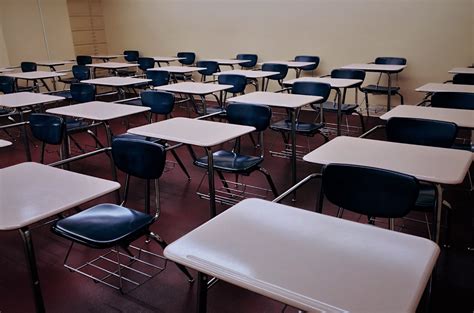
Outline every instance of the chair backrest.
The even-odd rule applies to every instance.
[[[14,93],[15,91],[15,79],[12,77],[4,76],[0,76],[0,92],[2,92],[4,94]]]
[[[302,70],[306,71],[310,71],[315,70],[318,66],[320,62],[320,60],[319,56],[301,55],[299,55],[295,57],[295,61],[302,62],[312,62],[316,64],[306,66],[301,68]]]
[[[162,70],[147,70],[146,73],[146,77],[151,80],[150,84],[155,87],[160,86],[166,85],[168,84],[170,79],[170,75],[168,71]]]
[[[366,75],[365,71],[360,70],[348,69],[335,69],[331,71],[331,78],[351,79],[359,79],[363,81],[365,79]]]
[[[398,57],[377,57],[374,62],[376,64],[398,65],[406,65],[407,62],[406,58]]]
[[[227,118],[229,123],[250,126],[255,127],[257,131],[263,131],[268,128],[270,121],[272,113],[271,108],[268,106],[254,104],[232,103],[227,106],[226,110]]]
[[[258,55],[256,54],[237,54],[236,59],[239,60],[248,60],[248,61],[244,63],[240,63],[239,65],[244,68],[251,68],[256,66],[258,59]]]
[[[162,175],[166,159],[166,150],[162,145],[142,139],[124,138],[115,138],[112,142],[112,156],[116,167],[125,173],[143,179],[157,179]]]
[[[181,64],[186,65],[190,65],[194,64],[196,58],[196,54],[193,52],[178,52],[176,57],[185,58],[183,59],[178,60]]]
[[[57,145],[62,143],[63,138],[65,131],[65,124],[64,119],[60,117],[55,115],[40,113],[31,113],[29,117],[29,123],[31,131],[34,137],[39,140],[47,144]]]
[[[453,77],[453,84],[459,84],[470,85],[474,85],[474,74],[455,74]]]
[[[76,61],[77,65],[83,65],[92,64],[92,57],[88,55],[80,55],[76,56]]]
[[[78,80],[78,81],[90,79],[90,68],[84,65],[75,65],[72,67],[72,71],[74,78]]]
[[[223,74],[218,76],[218,83],[221,84],[232,85],[233,87],[231,88],[226,90],[227,92],[234,93],[243,93],[247,84],[247,80],[246,76],[235,74]]]
[[[139,58],[139,51],[135,50],[126,50],[122,53],[124,54],[124,59],[128,62],[137,62]]]
[[[143,71],[145,71],[149,69],[154,67],[155,63],[155,62],[154,58],[146,57],[139,57],[138,60],[138,67]]]
[[[403,143],[419,145],[448,148],[452,147],[456,138],[458,129],[456,124],[448,122],[424,119],[394,117],[387,120],[386,131],[388,141]]]
[[[198,61],[196,64],[197,67],[202,67],[207,69],[203,70],[199,70],[198,72],[199,74],[209,76],[207,75],[212,75],[218,71],[219,66],[217,62],[213,61]]]
[[[82,103],[87,102],[94,101],[95,99],[95,86],[90,84],[82,83],[73,83],[70,88],[71,96],[74,101]]]
[[[319,101],[318,102],[318,103],[326,101],[330,94],[331,89],[331,85],[326,83],[314,82],[300,81],[302,82],[295,82],[292,86],[292,93],[295,94],[315,96],[319,96],[323,97],[323,100]]]
[[[168,115],[173,111],[175,98],[173,93],[168,92],[164,91],[154,90],[143,91],[140,95],[143,106],[150,107],[152,113],[163,115]]]
[[[405,216],[411,209],[414,205],[419,193],[419,184],[417,179],[412,176],[400,173],[382,169],[361,166],[342,164],[329,164],[323,168],[322,183],[323,195],[332,203],[344,209],[373,217],[396,218]]]
[[[432,95],[431,100],[431,106],[434,107],[448,108],[459,109],[474,110],[474,93],[468,93],[446,92],[439,92]]]
[[[287,75],[288,71],[288,67],[286,64],[270,63],[264,63],[262,66],[262,70],[265,71],[270,71],[279,72],[279,74],[276,74],[268,77],[269,79],[278,80],[283,80]]]
[[[21,62],[20,67],[22,72],[30,72],[37,71],[37,64],[34,62]]]

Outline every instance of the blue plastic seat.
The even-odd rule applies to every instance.
[[[223,96],[221,106],[213,110],[213,108],[208,108],[207,113],[211,113],[217,110],[222,111],[225,109],[225,104],[229,93],[235,96],[239,94],[244,94],[247,83],[247,79],[246,76],[235,74],[223,74],[218,76],[218,84],[230,85],[234,86],[231,88],[223,91]]]
[[[310,62],[314,63],[314,64],[301,67],[301,70],[306,72],[311,71],[312,75],[313,76],[314,76],[314,72],[317,68],[318,67],[320,62],[320,58],[319,56],[305,55],[297,55],[299,56],[295,56],[294,60],[298,62]]]
[[[139,57],[138,60],[139,69],[141,69],[144,73],[149,69],[154,68],[155,62],[154,58],[146,57]]]
[[[262,71],[268,71],[279,72],[279,74],[277,74],[267,77],[266,84],[264,88],[264,92],[268,89],[269,81],[273,80],[277,81],[281,88],[283,88],[283,81],[286,77],[288,72],[288,67],[286,64],[270,63],[264,63],[262,66]]]
[[[201,78],[201,82],[206,82],[206,80],[207,76],[211,76],[217,72],[219,71],[219,65],[217,62],[213,61],[198,61],[196,64],[197,67],[201,67],[206,69],[204,70],[199,70],[198,73],[202,75]]]
[[[29,117],[29,124],[31,132],[34,138],[41,141],[41,146],[40,163],[44,163],[44,156],[45,148],[46,144],[53,145],[61,145],[65,136],[66,126],[64,119],[58,116],[42,113],[31,113]],[[60,147],[60,157],[62,160],[62,150]]]
[[[453,77],[453,84],[473,85],[474,85],[474,74],[464,74],[458,73],[460,74],[455,74]]]
[[[140,55],[139,51],[135,50],[127,50],[123,51],[124,58],[127,62],[134,63],[138,62],[138,60]]]
[[[248,69],[253,68],[256,66],[258,59],[258,55],[256,54],[237,54],[236,57],[237,60],[249,60],[246,62],[238,64],[244,69]]]
[[[177,57],[181,58],[185,58],[183,59],[177,60],[183,65],[190,66],[194,64],[195,63],[196,55],[194,52],[178,52],[177,55]]]
[[[156,87],[165,85],[169,84],[170,78],[170,74],[168,71],[162,70],[155,70],[151,71],[146,71],[146,76],[147,78],[152,80],[150,83],[151,86]]]
[[[77,65],[81,65],[86,66],[84,65],[92,64],[93,61],[91,56],[87,55],[79,55],[77,56],[76,57],[76,61]]]
[[[80,83],[82,80],[86,80],[90,79],[91,75],[90,68],[84,65],[75,65],[73,66],[72,67],[72,71],[73,77],[69,78],[59,78],[60,81],[66,84]],[[71,98],[70,91],[69,93],[64,93],[60,95],[63,96],[67,98]]]
[[[431,98],[431,106],[433,107],[450,108],[457,109],[474,110],[474,93],[469,93],[447,92],[439,92],[433,94]]]
[[[21,62],[20,67],[22,72],[30,72],[37,71],[37,64],[34,62]]]
[[[80,103],[88,102],[93,101],[95,100],[96,92],[96,90],[95,85],[83,83],[73,83],[70,88],[71,96],[73,101]]]
[[[0,92],[4,93],[2,94],[7,94],[14,93],[15,91],[15,80],[13,77],[5,76],[0,76]]]

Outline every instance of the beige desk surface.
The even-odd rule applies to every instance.
[[[416,118],[436,120],[450,122],[456,123],[459,127],[474,128],[474,110],[449,109],[419,106],[407,105],[400,105],[380,116],[380,119],[387,120],[392,117],[397,117]]]
[[[233,87],[232,85],[218,84],[203,83],[195,82],[183,82],[179,83],[160,86],[153,88],[156,90],[160,90],[178,93],[189,94],[201,95],[205,95],[209,94],[223,90],[229,89]]]
[[[228,59],[204,59],[207,61],[212,61],[216,62],[220,65],[236,65],[248,62],[251,60],[246,60]]]
[[[157,56],[153,56],[155,57],[151,57],[157,62],[169,62],[181,60],[186,58],[182,57],[175,57]]]
[[[474,68],[462,67],[457,67],[450,70],[449,73],[454,74],[474,74]]]
[[[429,83],[415,89],[418,92],[456,92],[474,93],[474,85],[466,85],[445,83]]]
[[[121,54],[115,54],[113,55],[92,55],[91,57],[94,59],[114,59],[119,57],[123,57],[125,55]]]
[[[171,260],[220,279],[309,312],[395,313],[415,311],[439,253],[439,248],[435,243],[426,239],[320,214],[259,199],[247,199],[230,208],[169,245],[164,251],[165,256]]]
[[[12,145],[12,142],[6,140],[0,139],[0,148],[6,147]]]
[[[134,63],[130,63],[114,62],[104,62],[102,63],[98,63],[88,64],[85,66],[91,67],[109,69],[117,69],[134,67],[138,67],[138,64]]]
[[[62,100],[66,99],[64,97],[56,96],[45,94],[29,92],[19,92],[10,94],[0,95],[0,107],[16,108],[34,105]]]
[[[163,70],[167,71],[171,73],[180,74],[190,73],[195,72],[200,70],[204,70],[207,69],[202,67],[184,66],[164,66],[162,67],[158,67],[149,69],[150,71]]]
[[[3,73],[10,72],[14,71],[14,69],[8,68],[0,68],[0,73]]]
[[[260,65],[272,63],[275,64],[282,64],[286,65],[290,68],[299,68],[307,66],[313,65],[316,63],[314,62],[310,62],[292,61],[283,61],[279,60],[281,61],[266,61],[258,64],[260,64]]]
[[[224,74],[234,74],[246,76],[248,78],[254,79],[258,78],[262,78],[270,76],[277,74],[279,74],[279,72],[270,71],[250,70],[231,70],[227,71],[224,71],[215,73],[214,75],[217,76]]]
[[[97,121],[106,121],[139,113],[149,111],[151,108],[144,106],[136,106],[116,103],[97,101],[82,103],[50,109],[46,111],[48,113],[66,116],[81,118]]]
[[[399,72],[403,70],[407,65],[393,65],[381,64],[361,63],[357,63],[355,64],[351,64],[341,67],[341,69],[352,69],[363,70],[369,72]]]
[[[120,188],[119,183],[81,174],[60,169],[32,162],[27,162],[0,169],[0,230],[11,230],[21,228],[69,209]]]
[[[42,61],[36,62],[38,66],[56,66],[68,64],[72,64],[75,63],[75,62],[67,60],[60,61],[56,61],[52,60],[54,61]]]
[[[443,184],[458,184],[462,182],[467,173],[472,161],[472,153],[468,151],[397,143],[353,137],[340,136],[319,147],[303,157],[304,161],[325,165],[331,163],[338,163],[359,165],[380,168],[408,174],[414,176],[420,180]]]
[[[145,79],[130,77],[121,77],[114,76],[110,77],[106,77],[86,80],[82,80],[81,83],[86,83],[104,86],[119,87],[127,86],[132,85],[147,83],[151,81],[150,79]]]
[[[331,78],[329,78],[331,77],[302,77],[298,78],[289,80],[283,82],[284,84],[291,85],[296,82],[318,82],[330,84],[332,88],[347,88],[352,87],[362,82],[362,80],[354,79]]]
[[[204,120],[200,120],[178,117],[130,129],[126,132],[133,134],[154,138],[158,138],[170,141],[205,147],[211,147],[238,137],[251,132],[256,129],[253,127],[216,122]]]
[[[266,105],[274,107],[291,108],[298,108],[311,103],[318,101],[322,99],[322,97],[316,96],[311,96],[292,94],[281,93],[265,92],[254,92],[227,99],[228,102],[234,102]]]
[[[8,76],[19,79],[32,80],[44,79],[58,77],[66,75],[67,74],[48,71],[35,71],[31,72],[7,73],[3,75]]]

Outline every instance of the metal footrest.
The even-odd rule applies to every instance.
[[[274,157],[278,157],[287,159],[291,159],[292,153],[292,148],[291,144],[285,144],[284,149],[280,151],[274,151],[270,150],[270,155]],[[308,154],[311,150],[307,147],[299,145],[296,145],[296,160],[299,161],[303,161],[302,159],[304,155]]]
[[[342,136],[343,135],[350,136],[358,136],[362,134],[362,129],[360,126],[344,125],[341,124],[341,128],[340,126]],[[325,123],[325,127],[321,129],[321,132],[327,136],[336,136],[337,134],[337,124],[333,123]]]

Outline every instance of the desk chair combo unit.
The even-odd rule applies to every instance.
[[[123,53],[123,57],[126,62],[134,64],[138,63],[138,61],[140,57],[140,52],[136,50],[124,50]],[[133,76],[137,73],[136,72],[135,70],[125,69],[121,69],[117,71],[118,76]]]
[[[218,62],[214,61],[209,61],[203,60],[205,61],[198,61],[196,64],[197,68],[198,67],[206,68],[203,70],[199,70],[198,73],[201,74],[201,82],[207,82],[207,77],[209,76],[213,77],[212,76],[219,71],[220,71]],[[215,82],[215,80],[212,80],[208,82],[212,82]]]
[[[319,65],[320,61],[320,57],[318,56],[304,55],[297,55],[299,56],[295,56],[294,61],[301,62],[310,62],[314,63],[313,65],[309,65],[296,69],[296,78],[300,77],[301,73],[304,72],[311,72],[311,76],[314,76],[315,71]]]
[[[194,66],[194,65],[196,61],[196,54],[193,52],[179,52],[177,53],[178,61],[182,66]],[[181,73],[176,73],[173,75],[175,80],[180,81],[184,81],[188,80],[189,81],[193,81],[192,75],[191,71],[190,73],[185,73],[179,74]]]
[[[286,77],[288,73],[288,67],[286,64],[270,63],[264,63],[262,66],[262,71],[270,71],[277,72],[279,73],[268,77],[267,78],[266,83],[263,89],[263,91],[267,91],[270,80],[272,80],[276,81],[281,89],[285,88],[283,87],[283,81]]]

